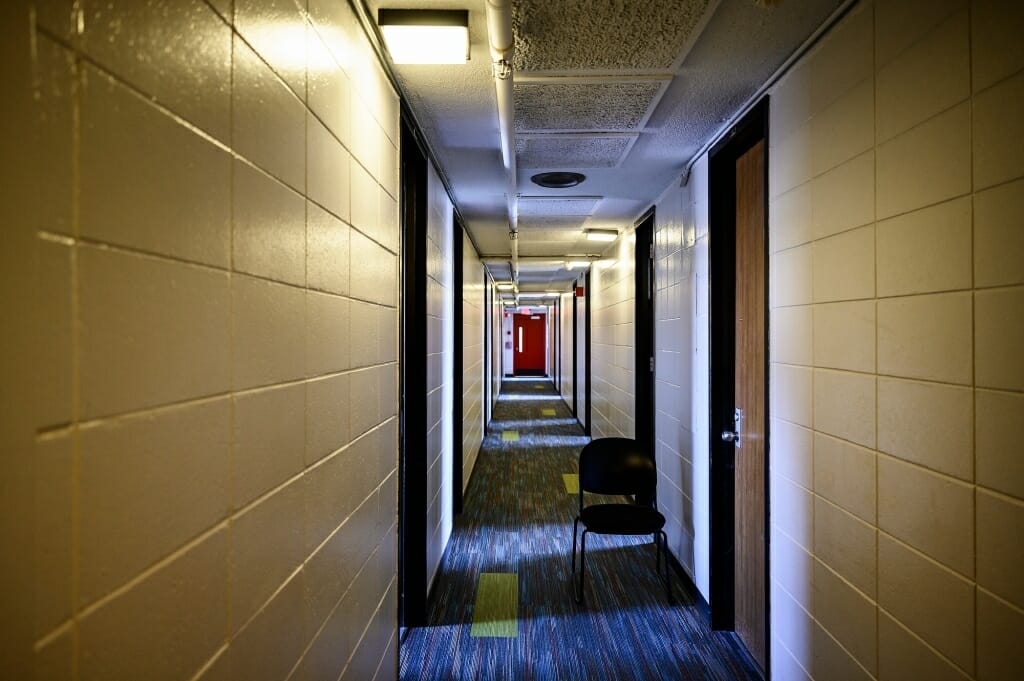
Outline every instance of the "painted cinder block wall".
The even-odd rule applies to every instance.
[[[708,164],[705,156],[692,168],[686,185],[674,182],[657,201],[655,211],[655,451],[659,472],[659,508],[666,517],[670,548],[706,600],[709,596],[709,437],[709,418],[708,213]]]
[[[18,19],[3,26],[23,55],[5,86],[32,88],[11,97],[11,114],[26,125],[29,199],[5,220],[4,259],[29,263],[32,347],[16,356],[27,370],[4,374],[5,389],[24,395],[31,447],[23,424],[11,430],[18,447],[9,457],[6,425],[2,478],[15,479],[31,456],[35,499],[13,509],[34,533],[34,547],[20,557],[35,573],[28,623],[38,678],[128,679],[394,678],[396,669],[396,585],[398,269],[398,100],[348,4],[318,0],[302,3],[177,0],[147,4],[46,2],[15,3]],[[26,625],[4,618],[15,642]],[[32,678],[24,665],[8,678]]]
[[[1024,226],[1024,151],[1019,121],[1024,119],[1024,13],[1015,2],[861,2],[771,89],[770,171],[771,541],[772,669],[778,679],[1015,678],[1023,664],[1019,643],[1024,635],[1024,488],[1015,426],[1024,419]],[[670,187],[657,205],[657,350],[659,499],[668,516],[672,548],[707,598],[707,238],[707,157],[695,165],[685,188]]]
[[[634,403],[635,387],[634,347],[635,281],[635,230],[630,228],[621,232],[619,237],[591,267],[591,290],[586,293],[591,296],[591,412],[593,437],[635,437]]]
[[[571,410],[573,406],[573,393],[575,389],[575,383],[573,369],[574,346],[575,340],[573,333],[575,292],[561,294],[558,319],[560,339],[559,349],[560,359],[559,394]],[[582,362],[582,357],[577,361]]]
[[[772,538],[773,667],[782,678],[1010,678],[1019,674],[1024,623],[1024,483],[1018,430],[1024,411],[1024,149],[1024,47],[1024,12],[1016,2],[862,2],[771,91],[770,179]]]
[[[483,441],[484,423],[485,386],[484,365],[485,360],[484,329],[485,322],[484,295],[485,277],[483,264],[468,234],[458,227],[458,237],[463,239],[463,286],[460,303],[463,310],[463,346],[462,364],[463,412],[461,440],[461,453],[463,464],[463,492],[468,485]]]
[[[452,204],[437,171],[430,164],[427,179],[427,233],[426,237],[427,297],[427,437],[425,454],[427,458],[427,590],[432,585],[452,531],[453,519],[452,497],[454,444],[462,442],[461,433],[455,436],[451,416],[453,407],[454,333],[454,308],[455,300],[453,235],[456,229]]]

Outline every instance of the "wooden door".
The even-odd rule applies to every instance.
[[[546,372],[546,347],[547,343],[546,314],[525,314],[515,313],[513,321],[513,370],[516,375],[536,375],[543,376]]]
[[[765,580],[766,550],[765,457],[766,453],[765,424],[766,329],[765,318],[765,196],[764,143],[762,139],[736,161],[736,194],[735,349],[735,402],[739,439],[735,454],[735,630],[764,670],[766,661],[766,625]]]

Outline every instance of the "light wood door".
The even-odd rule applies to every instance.
[[[735,402],[740,418],[740,445],[735,451],[735,630],[764,670],[766,661],[765,542],[766,523],[765,484],[765,386],[766,339],[765,308],[765,196],[764,143],[762,139],[736,161],[735,386]]]

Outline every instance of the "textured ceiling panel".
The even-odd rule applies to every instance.
[[[559,257],[566,260],[566,254],[575,252],[578,248],[576,242],[568,241],[558,241],[554,242],[543,242],[525,243],[520,246],[520,257]]]
[[[671,67],[709,4],[709,0],[517,0],[513,5],[513,26],[515,41],[514,67],[517,71],[614,70],[644,70],[667,69]]]
[[[522,168],[581,168],[616,167],[636,139],[636,135],[571,136],[550,135],[542,137],[537,136],[517,139],[516,143],[517,165]]]
[[[526,238],[547,240],[573,238],[566,235],[580,232],[587,216],[565,217],[537,216],[520,216],[518,223],[520,238]]]
[[[548,80],[542,82],[516,83],[514,91],[515,121],[517,132],[549,130],[593,130],[624,131],[637,129],[643,122],[648,111],[665,86],[666,80],[648,80],[608,82],[559,83]]]
[[[518,213],[521,221],[528,218],[539,218],[563,216],[589,216],[602,197],[560,197],[556,198],[521,196],[518,201]]]

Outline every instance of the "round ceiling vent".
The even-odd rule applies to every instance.
[[[558,171],[540,173],[532,176],[531,181],[540,186],[548,188],[555,188],[562,189],[577,186],[587,178],[582,174],[574,172]]]

